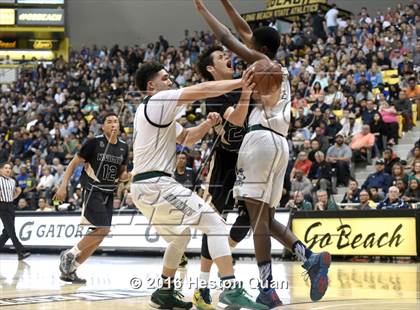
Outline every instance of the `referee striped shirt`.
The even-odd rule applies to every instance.
[[[14,195],[17,184],[16,180],[15,179],[2,176],[0,176],[0,202],[5,202],[9,203],[14,201]]]

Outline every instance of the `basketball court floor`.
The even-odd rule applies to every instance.
[[[99,309],[104,310],[137,309],[149,309],[148,298],[156,285],[160,275],[161,265],[161,258],[126,256],[94,256],[81,266],[78,275],[87,279],[87,285],[75,285],[67,284],[59,280],[58,265],[58,255],[34,254],[23,262],[18,262],[14,254],[0,254],[0,307],[6,310],[19,309]],[[300,263],[276,261],[273,266],[273,274],[277,281],[279,295],[285,305],[282,309],[355,309],[359,310],[382,309],[420,309],[420,263],[357,263],[339,262],[333,263],[330,269],[330,286],[322,302],[312,303],[309,298],[309,282],[305,282]],[[243,281],[249,293],[256,298],[255,280],[258,276],[258,271],[254,261],[250,258],[236,261],[235,269],[237,278]],[[186,299],[190,299],[196,286],[199,273],[199,259],[190,259],[187,268],[179,274],[184,279],[182,292]],[[217,270],[213,268],[211,280],[217,281]],[[213,291],[213,299],[217,298],[218,291]]]

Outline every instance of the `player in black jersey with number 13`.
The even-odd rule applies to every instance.
[[[114,194],[118,181],[127,181],[131,175],[127,173],[128,153],[128,146],[125,142],[118,138],[119,132],[119,121],[117,115],[113,113],[110,113],[105,116],[102,128],[103,134],[87,141],[83,145],[80,151],[73,159],[66,170],[63,180],[54,198],[63,202],[67,194],[67,185],[76,167],[81,164],[85,164],[81,178],[83,207],[81,221],[81,225],[89,225],[91,231],[83,237],[81,241],[71,249],[62,252],[60,258],[60,264],[61,280],[74,283],[85,283],[85,279],[80,279],[76,274],[76,269],[88,258],[92,255],[99,246],[110,230],[112,218]]]

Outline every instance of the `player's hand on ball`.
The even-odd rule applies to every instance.
[[[254,71],[252,67],[250,68],[248,68],[244,73],[242,77],[242,93],[248,93],[251,95],[256,85],[253,81],[254,75]]]
[[[213,127],[217,125],[221,122],[221,118],[220,114],[215,112],[208,113],[207,120],[211,125]]]
[[[61,202],[65,201],[67,195],[67,191],[66,186],[59,186],[55,195],[53,199],[56,200],[61,201]]]

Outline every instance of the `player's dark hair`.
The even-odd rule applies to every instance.
[[[115,116],[118,120],[118,115],[114,112],[107,112],[103,119],[102,124],[106,124],[105,123],[107,119],[107,118]]]
[[[156,76],[157,73],[161,71],[164,67],[163,65],[157,62],[150,62],[148,63],[142,64],[138,70],[136,71],[135,78],[136,85],[140,91],[147,91],[147,83]]]
[[[209,81],[213,81],[214,79],[212,75],[207,71],[207,66],[213,66],[214,64],[212,54],[217,51],[222,51],[223,53],[223,48],[224,47],[215,45],[208,48],[201,54],[198,58],[197,66],[200,73],[203,78]]]
[[[270,59],[274,59],[280,46],[280,37],[277,31],[270,27],[265,26],[256,29],[253,33],[253,39],[255,47],[265,53]]]

